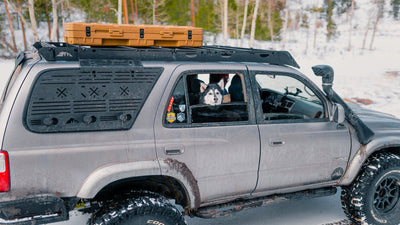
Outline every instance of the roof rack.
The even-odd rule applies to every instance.
[[[34,45],[40,55],[48,61],[78,61],[82,59],[126,59],[136,61],[186,61],[209,62],[227,61],[228,62],[256,62],[280,65],[286,65],[300,68],[296,61],[288,51],[278,51],[257,49],[219,46],[185,47],[168,48],[164,47],[129,47],[125,46],[111,47],[100,47],[73,45],[61,42],[36,42]]]

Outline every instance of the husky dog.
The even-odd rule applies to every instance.
[[[200,86],[200,91],[201,95],[200,96],[200,104],[212,105],[213,106],[222,104],[223,99],[224,81],[222,78],[217,84],[213,83],[213,84],[206,85],[205,83],[201,83]]]

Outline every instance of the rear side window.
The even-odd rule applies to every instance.
[[[31,131],[40,133],[59,132],[93,131],[116,130],[125,130],[131,128],[140,110],[153,87],[163,70],[162,68],[149,68],[137,67],[123,70],[119,69],[101,68],[85,71],[78,69],[67,69],[49,70],[40,74],[34,84],[25,110],[25,125]]]
[[[182,76],[177,82],[171,96],[169,98],[165,114],[165,124],[170,125],[174,124],[176,125],[199,124],[197,125],[206,124],[222,124],[229,122],[248,121],[248,104],[243,73],[221,72],[213,72],[209,73],[203,72],[201,73],[192,73]]]

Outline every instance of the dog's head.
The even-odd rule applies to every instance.
[[[200,99],[200,104],[213,105],[218,105],[222,104],[223,98],[223,97],[224,82],[222,78],[217,84],[212,84],[206,85],[205,83],[201,83],[200,86],[200,90],[201,94]]]

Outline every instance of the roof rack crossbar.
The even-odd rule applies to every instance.
[[[289,52],[285,51],[264,50],[260,49],[244,48],[221,46],[184,47],[175,48],[155,47],[129,47],[125,46],[115,47],[94,47],[75,45],[59,42],[38,42],[33,45],[38,51],[40,55],[48,61],[78,61],[82,59],[127,59],[137,61],[186,61],[209,62],[229,61],[230,62],[254,62],[293,66],[293,67],[300,68],[296,61]]]

